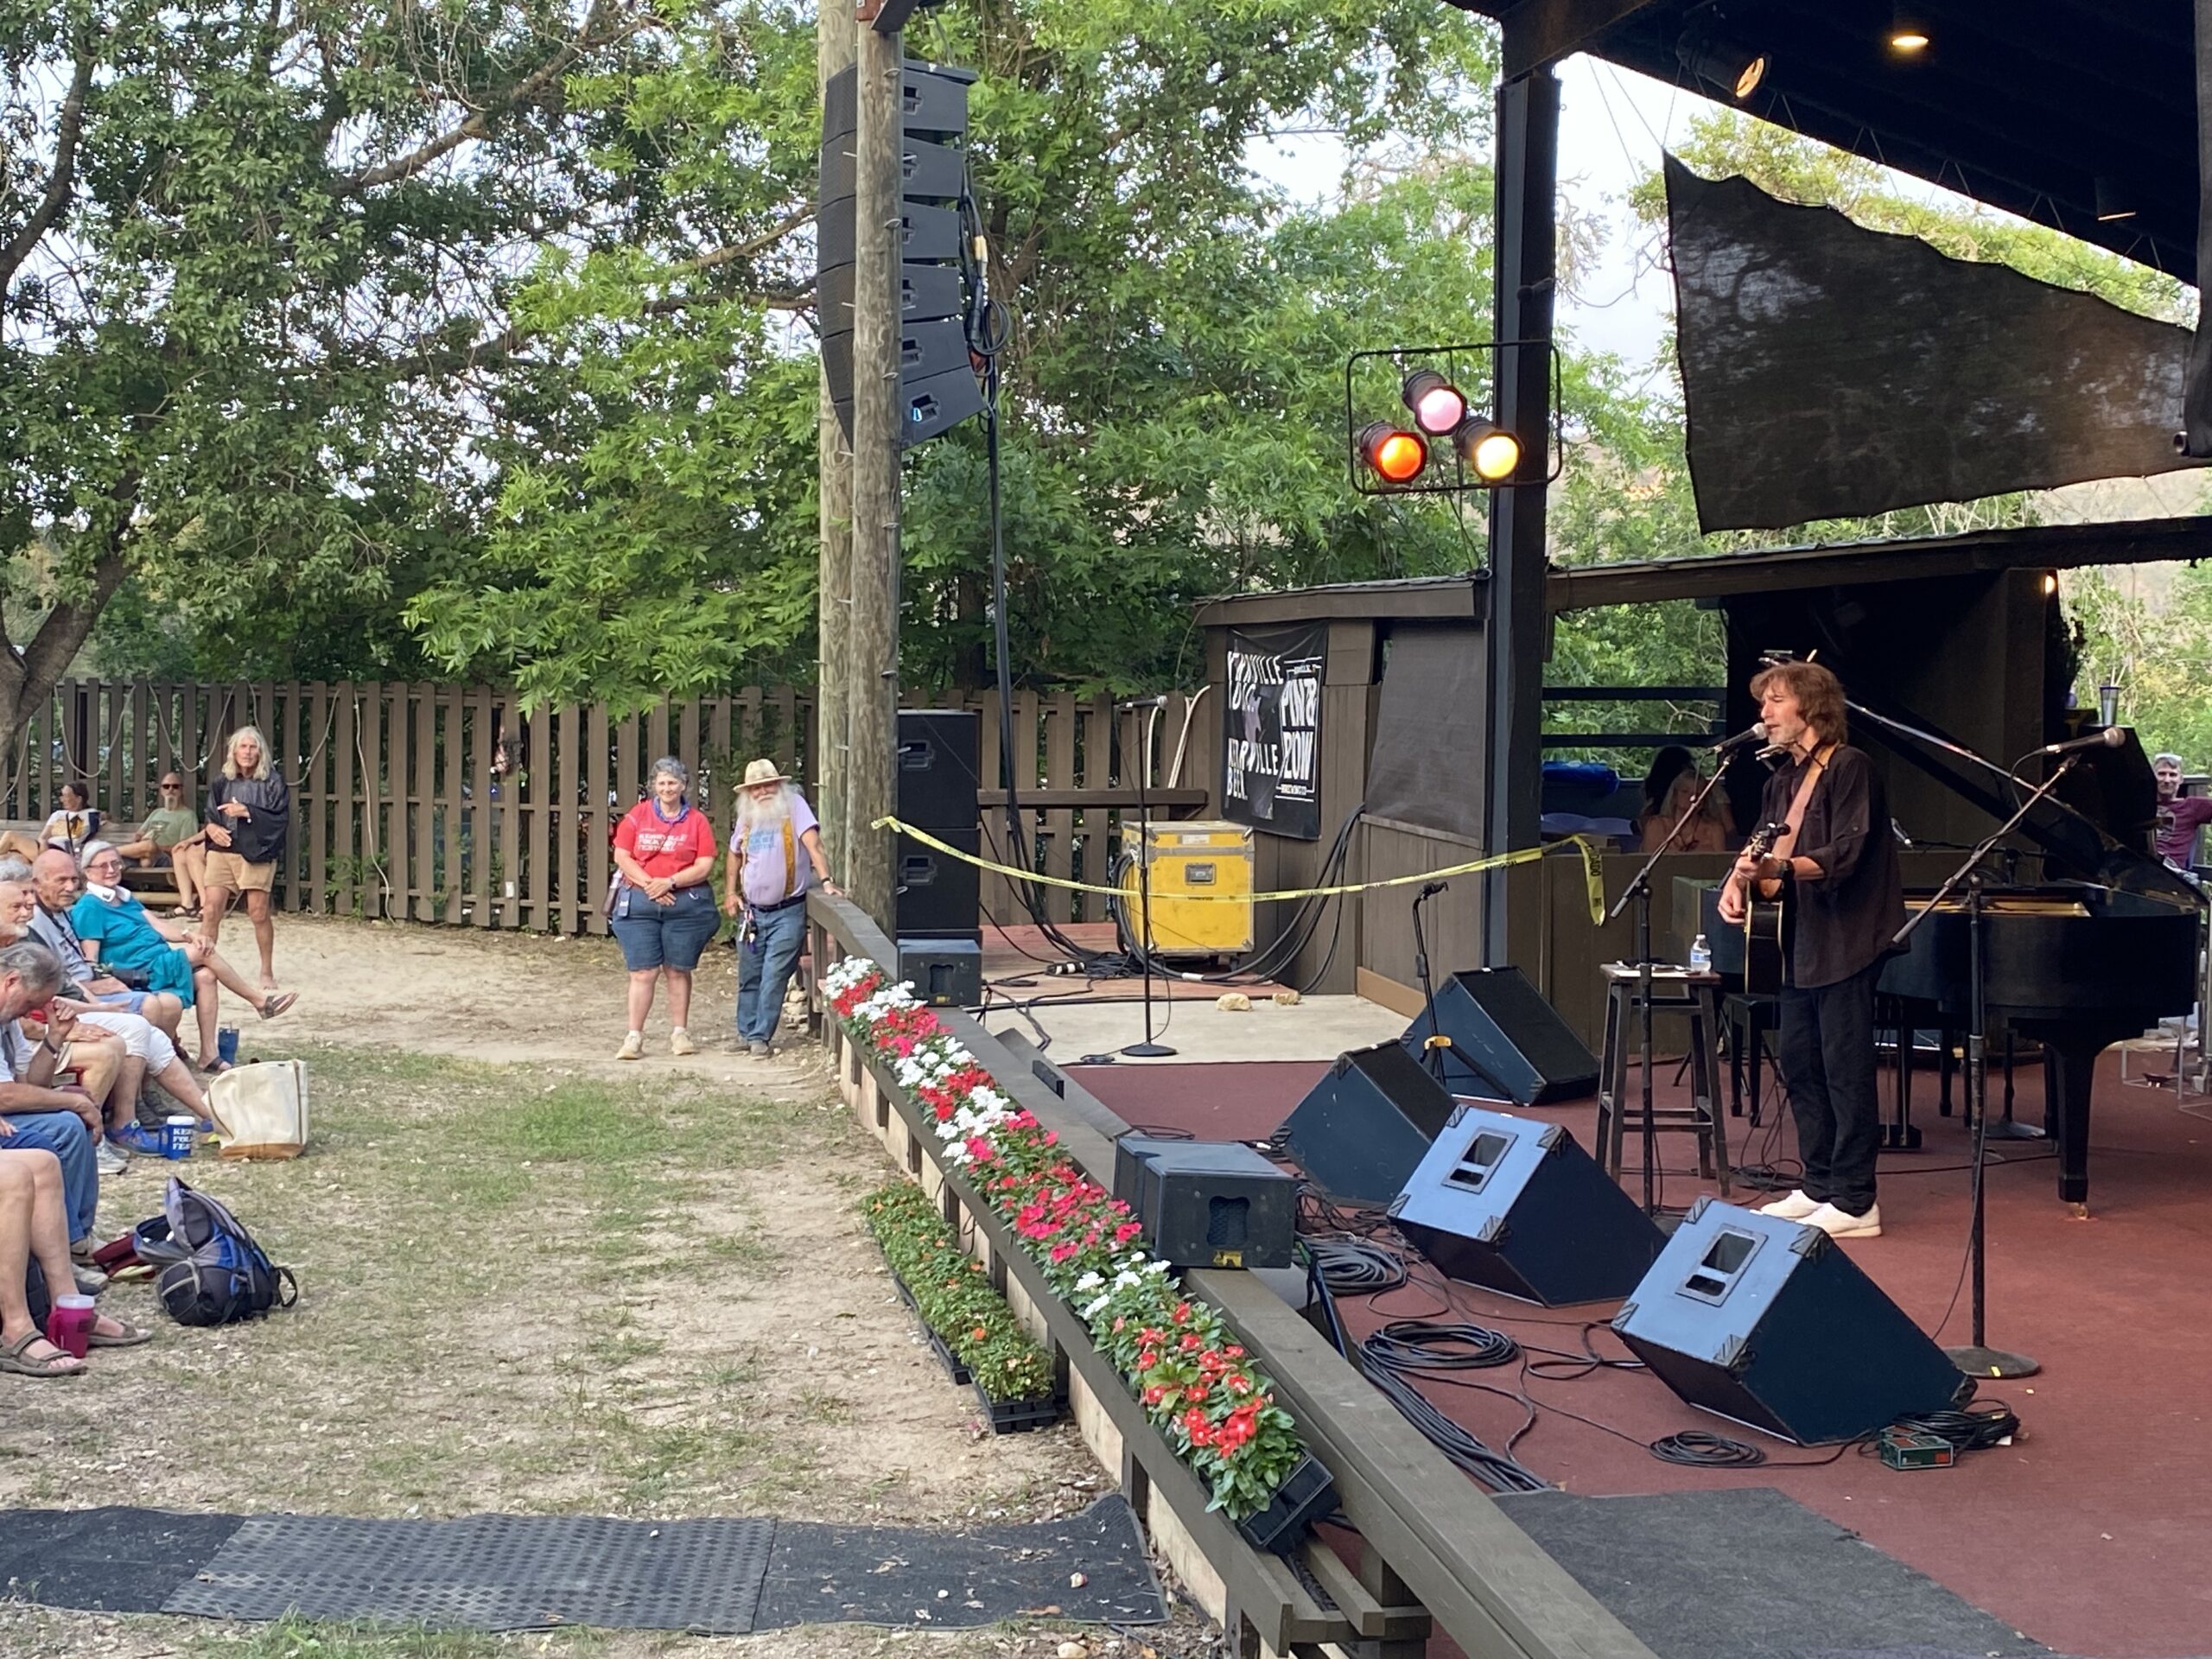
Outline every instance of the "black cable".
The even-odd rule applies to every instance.
[[[1359,1344],[1361,1370],[1412,1424],[1456,1465],[1491,1491],[1502,1492],[1550,1491],[1553,1485],[1511,1456],[1510,1448],[1534,1423],[1536,1406],[1525,1396],[1444,1375],[1438,1379],[1519,1399],[1526,1414],[1503,1452],[1495,1450],[1449,1418],[1412,1384],[1414,1377],[1503,1364],[1520,1351],[1510,1338],[1473,1325],[1437,1325],[1418,1321],[1394,1321]]]
[[[1960,1454],[1999,1446],[2020,1430],[2020,1421],[2016,1412],[2004,1402],[1991,1400],[1967,1408],[1904,1414],[1897,1419],[1894,1427],[1925,1433],[1948,1442]]]
[[[1408,1272],[1402,1258],[1365,1239],[1348,1236],[1313,1236],[1304,1241],[1328,1290],[1334,1295],[1371,1295],[1400,1287],[1407,1281]]]

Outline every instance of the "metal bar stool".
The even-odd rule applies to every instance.
[[[1717,973],[1694,974],[1681,966],[1657,965],[1651,968],[1651,1009],[1655,1014],[1682,1014],[1688,1020],[1692,1103],[1688,1107],[1654,1105],[1652,1127],[1654,1133],[1686,1132],[1697,1135],[1700,1174],[1716,1179],[1723,1196],[1730,1192],[1729,1159],[1726,1138],[1726,1115],[1719,1107],[1716,1039],[1721,1027],[1718,1002],[1722,981]],[[1643,1131],[1641,1099],[1630,1100],[1627,1065],[1631,1049],[1640,1049],[1641,969],[1634,964],[1614,963],[1601,966],[1608,993],[1599,1102],[1597,1138],[1601,1164],[1616,1180],[1622,1173],[1624,1135],[1630,1128]]]

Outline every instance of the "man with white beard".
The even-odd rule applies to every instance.
[[[740,988],[736,1018],[737,1035],[754,1058],[767,1058],[785,995],[804,939],[805,893],[813,884],[836,894],[815,815],[795,785],[781,776],[773,760],[760,758],[747,766],[726,863],[724,910],[739,918]]]

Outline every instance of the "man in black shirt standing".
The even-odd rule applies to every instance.
[[[1766,858],[1740,857],[1724,887],[1719,906],[1725,920],[1740,920],[1750,886],[1764,899],[1789,887],[1794,928],[1781,1007],[1781,1061],[1804,1172],[1803,1185],[1762,1209],[1842,1238],[1878,1236],[1882,1230],[1876,1195],[1876,1165],[1880,1137],[1873,1033],[1875,985],[1904,916],[1901,879],[1883,785],[1866,754],[1849,746],[1842,686],[1827,668],[1792,660],[1770,666],[1751,682],[1770,743],[1785,749],[1789,760],[1769,779],[1763,798],[1762,822],[1787,823],[1789,829]]]

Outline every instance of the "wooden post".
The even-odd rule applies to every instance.
[[[1546,489],[1541,479],[1548,469],[1551,349],[1556,268],[1555,203],[1560,88],[1549,68],[1541,68],[1503,86],[1498,95],[1495,317],[1497,340],[1530,342],[1497,352],[1495,378],[1497,421],[1522,439],[1521,482],[1494,492],[1489,538],[1491,613],[1485,630],[1491,703],[1484,785],[1486,854],[1538,845],[1541,794],[1541,686],[1546,631]],[[1508,870],[1497,868],[1484,876],[1484,963],[1497,967],[1515,960],[1508,925]]]
[[[818,490],[820,504],[817,670],[813,801],[831,870],[842,877],[847,874],[849,741],[849,717],[852,651],[851,596],[853,455],[834,404],[825,368],[821,378],[818,415]],[[855,64],[857,30],[852,11],[836,0],[823,0],[817,22],[817,91],[823,95],[830,78]]]
[[[862,28],[856,41],[855,242],[851,594],[852,613],[846,863],[852,898],[887,931],[896,936],[892,839],[869,824],[894,810],[899,583],[899,457],[897,265],[900,245],[901,38]]]

